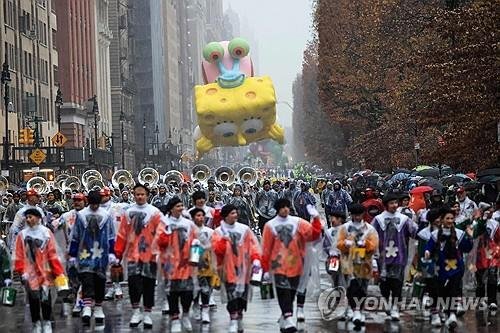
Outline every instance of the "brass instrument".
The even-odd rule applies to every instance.
[[[87,183],[86,187],[87,191],[99,191],[105,187],[105,185],[103,181],[99,179],[93,179]]]
[[[54,186],[55,188],[60,190],[63,191],[63,186],[65,182],[65,180],[70,176],[67,174],[61,174],[56,177]]]
[[[40,177],[31,177],[33,178],[29,179],[26,186],[27,190],[31,190],[30,189],[34,190],[39,194],[43,194],[48,192],[49,188],[48,183],[44,178]]]
[[[93,187],[89,187],[89,183],[92,181],[96,180],[100,180],[102,183],[103,178],[101,174],[96,170],[88,170],[86,171],[85,171],[81,178],[81,183],[85,189],[86,188],[88,190]]]
[[[237,174],[237,178],[242,182],[248,183],[251,186],[255,185],[258,179],[258,175],[257,172],[254,168],[248,167],[244,167],[239,170]]]
[[[211,176],[211,172],[210,168],[206,165],[202,164],[197,164],[199,165],[194,166],[192,170],[192,174],[191,178],[194,180],[197,180],[201,182],[201,183],[205,183],[210,177]]]
[[[182,173],[176,170],[171,170],[166,173],[163,178],[163,182],[168,185],[174,182],[178,185],[180,185],[184,180]]]
[[[113,187],[116,189],[116,188],[120,188],[120,184],[123,184],[124,187],[133,188],[131,187],[135,186],[135,182],[132,175],[128,170],[122,169],[117,171],[112,175],[112,179],[111,179]]]
[[[65,179],[63,185],[62,183],[61,189],[65,192],[66,190],[70,190],[71,192],[75,191],[79,191],[82,185],[81,186],[81,182],[79,178],[75,176],[69,176],[69,177]]]
[[[216,182],[220,185],[224,185],[228,186],[232,185],[235,181],[236,175],[233,169],[229,167],[222,166],[217,169],[216,168],[215,174]]]
[[[2,176],[0,176],[0,193],[4,193],[7,192],[9,185],[9,183],[6,177]]]
[[[160,178],[158,171],[152,168],[146,167],[148,168],[143,168],[139,173],[137,177],[138,178],[138,182],[143,185],[147,184],[150,188],[154,186],[159,182]]]

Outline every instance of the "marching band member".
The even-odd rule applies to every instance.
[[[191,207],[192,206],[191,199],[191,195],[189,192],[189,188],[188,183],[183,182],[181,185],[181,191],[178,195],[178,196],[181,200],[182,201],[185,208],[187,209]]]
[[[261,250],[257,239],[249,227],[241,223],[237,222],[238,216],[238,212],[235,206],[228,204],[222,208],[221,213],[223,220],[218,228],[214,232],[212,236],[212,246],[216,255],[218,271],[227,295],[227,310],[230,316],[229,333],[243,332],[243,312],[247,307],[249,284],[253,266],[260,267]]]
[[[45,215],[42,209],[38,205],[40,202],[40,197],[36,190],[32,189],[26,191],[26,203],[16,214],[9,232],[8,245],[13,252],[15,240],[19,232],[24,229],[25,225],[26,219],[24,212],[29,209],[33,208],[38,210],[41,214],[43,219]]]
[[[126,258],[127,262],[129,291],[133,312],[130,322],[130,327],[136,327],[143,321],[145,329],[151,329],[153,325],[150,314],[154,305],[154,292],[156,280],[157,268],[156,255],[153,251],[153,242],[155,238],[158,227],[161,222],[161,212],[155,207],[147,203],[149,193],[149,189],[143,185],[137,184],[133,189],[135,204],[133,204],[122,214],[120,225],[115,244],[115,254],[118,259]],[[139,303],[142,295],[143,300],[144,310],[144,315],[141,314]]]
[[[113,218],[104,208],[100,207],[101,199],[101,195],[96,191],[91,191],[88,195],[88,202],[89,206],[78,212],[75,224],[71,232],[69,252],[69,265],[77,265],[82,288],[83,310],[81,316],[83,324],[89,325],[92,312],[92,301],[94,301],[94,317],[97,324],[103,324],[105,316],[102,307],[102,303],[104,299],[106,276],[106,272],[109,263],[117,262],[114,253],[115,230]]]
[[[289,200],[285,199],[278,199],[274,206],[277,216],[265,224],[264,228],[262,244],[263,254],[262,266],[265,273],[266,280],[271,272],[274,278],[279,305],[282,313],[280,320],[280,329],[287,333],[296,332],[297,330],[292,320],[293,312],[293,303],[300,278],[303,273],[303,263],[305,255],[306,243],[318,239],[320,236],[322,228],[322,223],[317,212],[313,206],[308,206],[308,213],[314,217],[313,222],[310,223],[298,217],[293,216],[289,216],[291,204]]]
[[[265,224],[276,215],[275,204],[278,199],[278,195],[275,191],[271,189],[271,183],[269,180],[265,180],[263,184],[263,188],[256,194],[255,203],[256,208],[259,214],[259,228],[262,235]]]
[[[251,222],[252,215],[251,208],[249,202],[242,195],[242,189],[241,185],[236,184],[233,189],[233,196],[229,199],[229,203],[237,207],[238,211],[238,222],[248,225],[251,225],[250,220]]]
[[[457,191],[457,201],[458,201],[460,205],[460,209],[459,216],[461,216],[463,220],[470,219],[475,211],[478,209],[477,204],[468,197],[466,192],[464,188],[460,187]]]
[[[367,296],[368,283],[372,275],[372,270],[373,256],[378,246],[378,235],[374,227],[362,219],[365,213],[365,207],[360,204],[353,204],[348,208],[351,215],[351,220],[340,227],[337,244],[337,246],[342,255],[342,272],[347,278],[348,283],[346,296],[348,301],[349,307],[353,313],[352,321],[357,327],[364,325],[365,319],[364,315],[362,314],[363,304],[356,304],[355,298],[360,299]]]
[[[70,238],[71,232],[76,220],[78,212],[85,208],[85,196],[81,193],[77,193],[73,195],[72,201],[73,209],[65,213],[58,219],[53,221],[52,226],[54,230],[54,235],[57,242],[57,250],[59,258],[64,259],[66,256],[67,250],[70,243]],[[73,316],[77,316],[81,313],[80,299],[77,286],[75,286],[75,303],[72,312]],[[64,299],[63,307],[63,311],[66,316],[69,312],[67,306],[70,299]],[[69,265],[63,259],[63,263],[66,264],[66,273],[70,269]]]
[[[448,315],[445,325],[450,329],[456,328],[457,324],[457,320],[452,299],[456,299],[461,297],[461,282],[464,271],[464,266],[463,253],[467,253],[472,249],[473,245],[472,239],[473,233],[472,227],[470,225],[465,232],[455,228],[455,215],[450,209],[444,209],[440,214],[441,224],[438,230],[434,230],[430,239],[426,246],[425,255],[425,259],[433,259],[439,268],[437,271],[437,280],[438,296],[451,301],[447,309],[444,309]]]
[[[171,324],[170,328],[172,333],[181,332],[181,324],[179,306],[180,301],[182,308],[182,325],[186,331],[192,331],[192,327],[189,316],[189,311],[193,300],[194,284],[194,272],[193,267],[190,263],[190,252],[191,246],[201,244],[197,238],[197,228],[195,224],[182,216],[184,208],[182,201],[177,197],[173,197],[169,202],[166,208],[168,215],[162,217],[162,221],[159,225],[157,239],[158,248],[160,255],[161,268],[167,285],[167,296],[169,304]]]
[[[151,203],[154,206],[158,208],[162,207],[167,205],[172,196],[171,194],[167,192],[167,185],[165,184],[159,184],[158,187],[158,194],[152,198]]]
[[[205,192],[201,191],[197,191],[193,193],[192,197],[192,201],[194,205],[193,207],[188,210],[189,214],[194,208],[198,208],[204,210],[205,214],[205,225],[209,227],[213,227],[214,223],[213,224],[213,220],[215,213],[215,209],[206,205],[206,197]]]
[[[324,235],[323,244],[323,249],[328,257],[327,263],[329,262],[331,257],[337,257],[338,261],[340,258],[340,251],[337,246],[338,241],[338,237],[341,226],[345,223],[346,217],[343,212],[329,212],[329,216],[330,222],[331,227],[325,231]],[[331,274],[333,285],[335,287],[340,286],[340,274]]]
[[[300,191],[296,193],[293,199],[292,203],[296,213],[299,217],[307,221],[309,221],[311,217],[308,212],[307,206],[311,205],[316,206],[316,200],[313,195],[309,191],[310,187],[309,183],[303,182],[300,187],[301,187]]]
[[[218,281],[218,276],[213,267],[216,263],[212,257],[211,242],[213,231],[214,230],[204,225],[205,217],[205,212],[199,208],[193,208],[190,212],[191,217],[198,229],[198,238],[204,250],[203,255],[198,266],[198,282],[200,290],[194,301],[194,316],[196,320],[201,320],[204,325],[210,323],[209,309],[210,299],[214,285],[217,285]],[[201,308],[198,306],[199,302],[198,298],[201,298]]]
[[[27,227],[20,231],[16,238],[15,246],[14,265],[14,271],[20,275],[25,286],[30,307],[31,318],[33,323],[33,332],[39,333],[52,333],[51,323],[52,305],[49,288],[54,286],[54,277],[61,277],[65,280],[63,267],[57,255],[55,238],[50,230],[41,224],[42,214],[37,208],[29,208],[23,212],[26,220]]]
[[[384,196],[383,201],[386,210],[374,218],[372,224],[377,231],[379,238],[379,251],[380,255],[378,265],[380,272],[380,287],[381,293],[389,305],[389,297],[392,295],[393,304],[391,309],[385,309],[388,314],[387,319],[391,319],[398,322],[400,317],[397,303],[401,300],[405,269],[408,263],[408,245],[410,237],[415,238],[417,231],[417,225],[410,220],[407,216],[397,212],[398,204],[398,196],[393,193],[389,193]]]

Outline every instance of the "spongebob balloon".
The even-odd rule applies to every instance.
[[[244,146],[254,142],[266,139],[272,139],[283,145],[284,141],[284,129],[276,123],[276,99],[274,87],[270,78],[266,76],[260,77],[253,77],[253,66],[249,55],[249,45],[244,39],[236,38],[229,42],[213,42],[208,44],[203,51],[204,60],[202,66],[205,85],[195,87],[195,104],[198,121],[198,126],[195,132],[196,147],[200,156],[215,147],[228,146]]]

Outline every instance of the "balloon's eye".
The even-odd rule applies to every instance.
[[[234,123],[228,122],[222,122],[217,124],[214,128],[214,133],[219,136],[226,138],[228,138],[236,135],[237,133],[237,127]]]
[[[259,118],[255,118],[253,117],[245,120],[241,126],[242,131],[246,134],[254,134],[261,131],[263,128],[263,122]]]
[[[228,45],[228,49],[230,54],[232,58],[236,59],[240,59],[245,57],[248,55],[250,48],[248,43],[245,39],[241,38],[233,38]]]

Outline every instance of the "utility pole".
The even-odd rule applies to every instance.
[[[63,103],[62,93],[60,89],[60,87],[58,87],[55,102],[57,110],[57,116],[58,132],[62,131],[61,130],[61,107]]]
[[[88,100],[92,102],[93,102],[92,112],[94,116],[94,149],[97,149],[98,147],[98,132],[99,112],[99,108],[98,104],[97,97],[95,94],[93,97]]]
[[[4,87],[4,102],[5,122],[5,126],[4,149],[4,170],[9,170],[9,152],[10,148],[9,127],[8,123],[9,117],[9,105],[10,101],[9,90],[9,82],[11,81],[9,68],[7,56],[6,56],[2,71],[1,78],[1,82]]]

